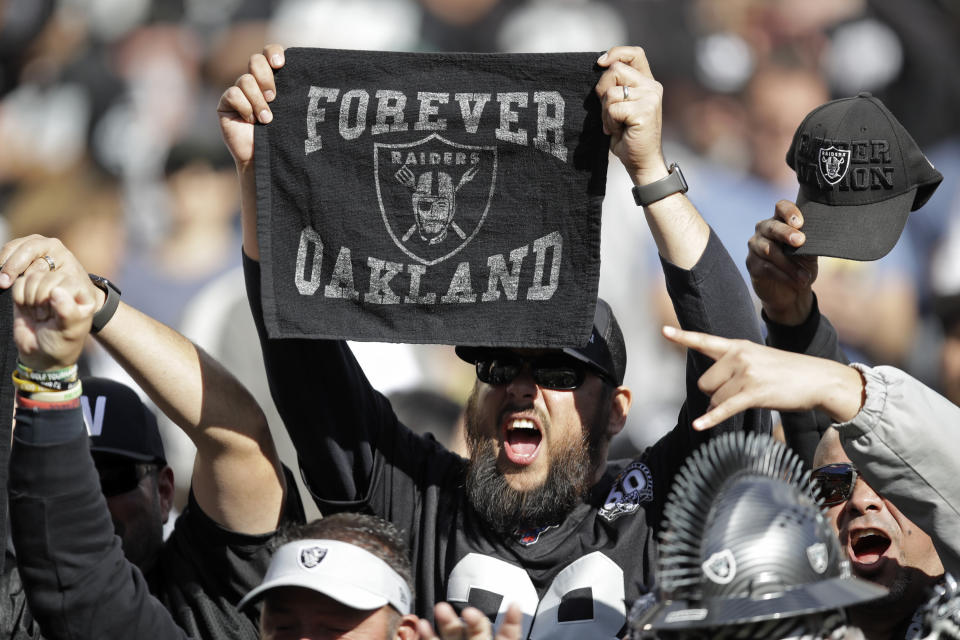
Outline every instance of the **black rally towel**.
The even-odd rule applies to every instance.
[[[255,127],[258,222],[264,315],[270,336],[452,344],[556,347],[586,344],[592,324],[599,272],[600,219],[609,141],[603,133],[595,85],[601,73],[594,53],[538,54],[430,54],[288,48],[285,66],[276,73],[277,92],[272,123]]]

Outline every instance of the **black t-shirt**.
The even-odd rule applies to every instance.
[[[260,583],[269,565],[273,549],[271,545],[275,533],[256,535],[241,534],[224,528],[207,516],[197,504],[191,491],[188,505],[177,519],[174,530],[166,542],[157,565],[147,578],[152,593],[165,605],[178,625],[194,639],[255,640],[259,638],[259,614],[253,607],[244,613],[237,612],[236,603]],[[294,479],[287,472],[288,499],[284,520],[304,521]]]
[[[610,463],[601,481],[558,527],[506,540],[488,530],[469,504],[464,489],[466,461],[442,447],[429,436],[420,437],[399,423],[386,398],[371,387],[345,342],[318,340],[267,339],[262,319],[259,264],[244,258],[248,295],[260,335],[271,391],[297,450],[305,480],[323,513],[345,510],[368,511],[392,521],[407,532],[414,566],[416,593],[415,613],[430,619],[435,601],[470,604],[499,619],[510,602],[519,602],[525,614],[525,638],[612,637],[623,631],[628,603],[652,586],[656,534],[672,479],[687,455],[706,438],[727,429],[769,429],[765,411],[749,411],[708,432],[694,432],[688,424],[705,411],[708,402],[695,383],[712,362],[698,354],[688,357],[687,399],[680,412],[678,426],[636,460]],[[697,267],[688,271],[663,263],[681,327],[760,342],[759,326],[745,284],[720,242],[713,235]]]

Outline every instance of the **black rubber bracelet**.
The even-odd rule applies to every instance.
[[[93,274],[89,274],[91,281],[106,294],[106,299],[103,305],[94,315],[92,319],[91,333],[98,333],[106,325],[116,312],[119,304],[121,293],[110,281],[105,278]]]

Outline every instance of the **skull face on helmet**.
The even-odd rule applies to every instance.
[[[442,171],[436,170],[430,170],[423,173],[418,177],[416,189],[412,195],[412,204],[419,236],[430,244],[437,244],[445,238],[455,211],[456,188],[450,175]]]

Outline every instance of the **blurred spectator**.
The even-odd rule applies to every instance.
[[[206,144],[202,141],[185,141],[172,147],[167,157],[164,173],[169,206],[164,209],[166,222],[158,242],[147,250],[129,253],[118,274],[118,285],[124,289],[126,299],[149,315],[170,326],[179,327],[183,310],[188,301],[206,284],[229,269],[239,265],[239,234],[235,225],[239,204],[236,194],[235,175],[229,154],[222,144]]]
[[[84,164],[64,174],[23,183],[10,200],[5,209],[8,235],[13,239],[36,233],[44,236],[60,238],[70,251],[92,272],[111,279],[115,278],[125,250],[126,235],[119,187],[113,178],[89,164]]]

